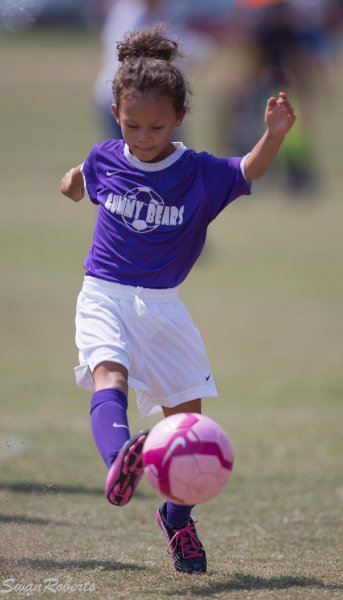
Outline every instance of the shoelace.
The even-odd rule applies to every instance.
[[[195,525],[196,521],[189,524],[181,529],[175,531],[174,535],[171,539],[167,549],[168,553],[171,554],[175,551],[176,552],[179,550],[178,546],[180,546],[181,554],[184,559],[188,559],[197,557],[202,556],[200,539],[197,536],[194,525]]]

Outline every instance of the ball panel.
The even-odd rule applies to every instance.
[[[192,413],[177,413],[179,414],[172,415],[164,419],[167,423],[170,428],[174,430],[182,428],[188,430],[193,427],[193,426],[198,420],[199,415]]]
[[[221,463],[218,456],[202,454],[195,454],[194,457],[197,466],[196,468],[198,473],[206,474],[207,473],[218,473],[222,468]]]
[[[158,472],[154,465],[148,465],[144,470],[146,476],[150,484],[153,488],[159,492],[160,492],[158,473]]]
[[[204,441],[211,441],[216,442],[218,438],[218,434],[220,430],[225,435],[226,435],[217,423],[208,417],[202,414],[202,418],[192,427],[192,430],[195,434],[200,439]]]
[[[190,483],[189,488],[189,496],[192,501],[192,504],[198,504],[209,500],[217,495],[221,489],[219,482],[215,474],[211,473],[207,473],[205,474],[199,474],[195,480]]]
[[[170,486],[173,490],[173,481],[188,483],[192,479],[196,477],[199,471],[197,462],[194,455],[187,455],[183,456],[178,456],[173,458],[170,465],[169,470],[169,477],[171,484]]]
[[[152,429],[148,435],[144,445],[144,453],[151,449],[154,449],[158,447],[165,448],[166,443],[170,434],[170,428],[166,422],[165,423],[166,419],[164,419],[157,423]]]
[[[187,431],[186,435],[187,439],[191,442],[195,442],[199,440],[198,439],[194,432],[191,429]]]
[[[234,457],[232,445],[229,439],[223,430],[218,432],[217,442],[225,459],[232,463],[233,463],[233,459]]]

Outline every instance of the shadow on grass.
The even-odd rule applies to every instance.
[[[24,515],[12,514],[8,514],[0,513],[0,523],[15,524],[43,525],[56,525],[60,526],[72,525],[66,521],[61,521],[30,516]]]
[[[78,571],[83,570],[90,571],[94,570],[101,571],[135,570],[136,571],[147,570],[146,566],[141,566],[134,563],[122,563],[113,561],[91,560],[72,560],[58,561],[50,559],[22,559],[16,560],[14,559],[10,561],[6,560],[1,561],[3,567],[13,570],[18,569],[28,569],[38,571],[59,571],[63,570],[72,571]]]
[[[191,596],[197,596],[202,594],[207,597],[216,596],[218,593],[243,590],[247,591],[268,590],[283,590],[293,588],[312,588],[326,590],[343,590],[343,585],[326,583],[315,578],[298,576],[282,576],[269,578],[249,575],[238,573],[234,573],[229,577],[227,581],[222,581],[211,585],[201,586],[194,586],[186,592]],[[182,589],[170,591],[167,595],[174,596],[184,596],[186,591],[184,587]]]
[[[99,488],[80,486],[74,486],[56,485],[52,483],[38,483],[26,481],[22,481],[22,482],[0,483],[0,490],[5,490],[20,493],[54,494],[64,493],[67,494],[77,494],[100,495],[102,496],[104,493],[103,489]]]
[[[26,481],[14,482],[8,483],[0,482],[0,491],[5,490],[16,493],[49,494],[80,494],[104,496],[104,488],[79,486],[69,486],[50,483],[38,483]],[[139,490],[135,490],[135,498],[142,498],[146,499],[151,494],[143,493]]]

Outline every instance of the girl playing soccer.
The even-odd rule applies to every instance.
[[[138,407],[143,416],[162,410],[165,416],[181,412],[201,412],[201,398],[218,395],[200,334],[178,296],[178,289],[199,256],[204,245],[208,224],[236,197],[250,193],[251,181],[261,176],[270,166],[296,118],[284,92],[268,100],[265,113],[266,132],[248,155],[242,158],[218,158],[204,152],[198,153],[171,139],[174,131],[181,124],[188,107],[188,85],[174,61],[179,55],[177,42],[167,37],[160,25],[130,33],[117,47],[120,66],[113,81],[114,116],[123,133],[123,140],[110,139],[96,145],[82,164],[70,170],[62,179],[61,192],[75,201],[81,201],[86,189],[91,201],[99,207],[92,246],[85,263],[86,274],[77,305],[76,324],[76,342],[79,349],[79,366],[75,369],[78,386],[94,391],[91,402],[91,426],[96,445],[109,470],[105,488],[106,496],[111,503],[121,506],[129,502],[143,474],[142,451],[148,431],[142,431],[130,438],[127,416],[128,385],[136,389]],[[197,534],[191,515],[192,506],[179,506],[167,500],[158,510],[156,520],[168,539],[176,570],[188,573],[207,570],[206,554]]]

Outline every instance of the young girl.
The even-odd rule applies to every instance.
[[[180,412],[201,412],[201,398],[218,395],[200,334],[178,296],[178,289],[199,256],[204,245],[208,225],[236,197],[250,193],[251,181],[261,176],[271,164],[295,118],[285,92],[268,100],[265,114],[266,132],[248,155],[242,158],[218,158],[204,152],[198,153],[172,140],[174,130],[181,125],[188,107],[188,85],[174,61],[180,56],[177,43],[165,35],[159,25],[128,34],[123,42],[117,44],[120,66],[113,81],[114,116],[123,133],[123,140],[108,140],[95,146],[81,165],[70,170],[62,179],[61,192],[75,201],[81,201],[86,189],[91,201],[99,207],[92,246],[85,263],[86,274],[77,305],[76,336],[80,365],[75,369],[78,386],[94,390],[91,402],[91,426],[96,445],[109,470],[105,488],[106,496],[111,503],[121,506],[129,502],[143,474],[142,451],[149,430],[142,431],[130,438],[127,416],[128,385],[136,389],[138,407],[143,416],[162,410],[165,417]],[[179,506],[167,500],[157,511],[157,522],[168,539],[176,570],[189,573],[207,570],[206,554],[197,534],[191,515],[192,506]]]

